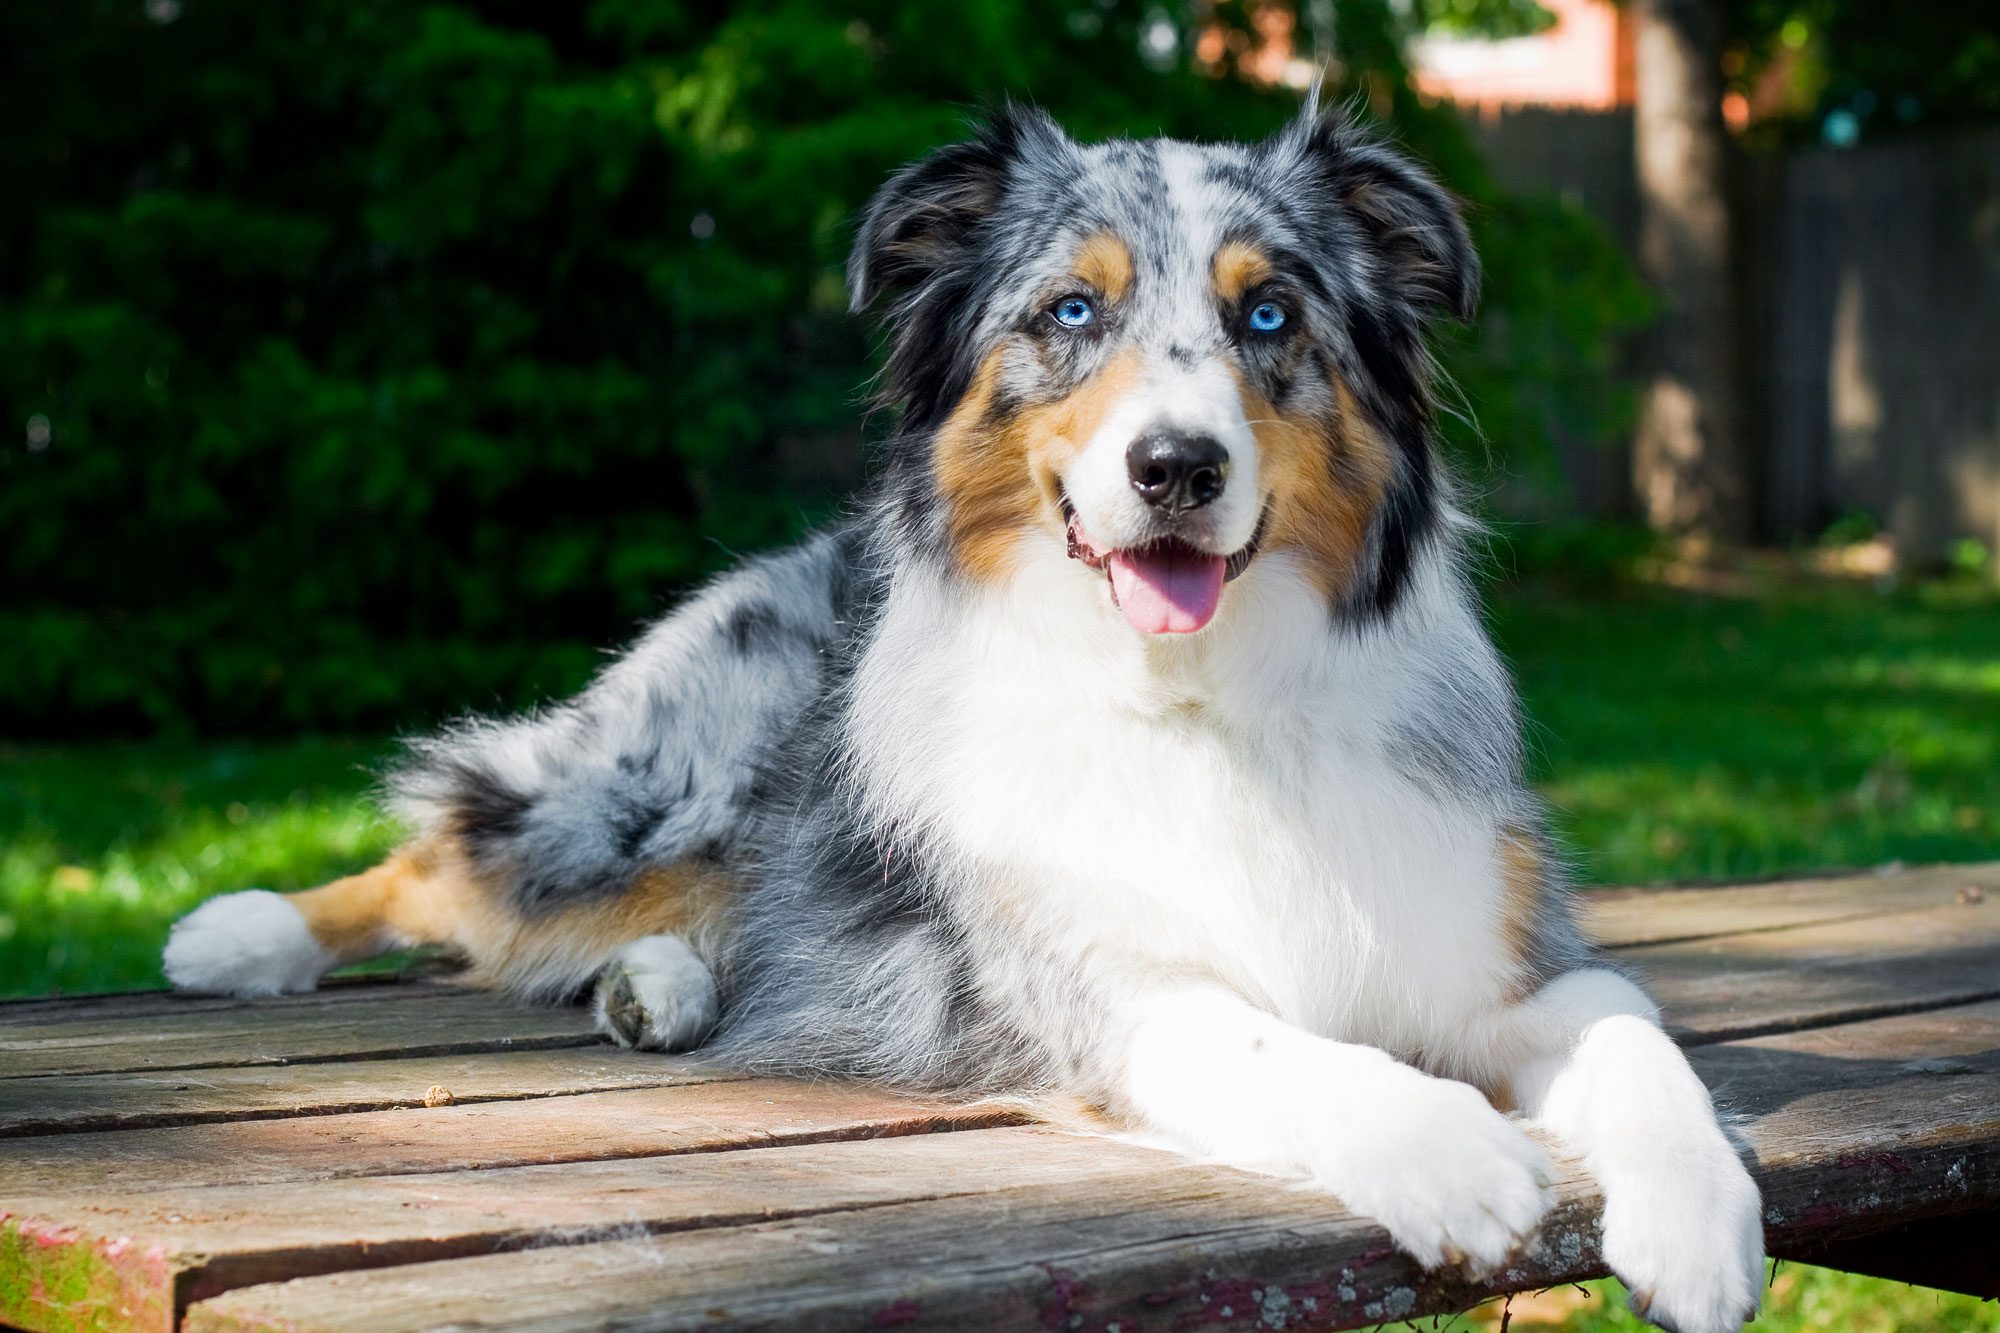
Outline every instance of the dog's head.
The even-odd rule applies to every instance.
[[[1009,108],[972,141],[941,150],[897,173],[868,207],[849,266],[850,291],[857,310],[893,291],[886,394],[902,411],[890,482],[905,528],[973,579],[1005,579],[1028,542],[1065,543],[1082,576],[1100,578],[1131,625],[1147,633],[1199,632],[1214,616],[1226,584],[1263,552],[1285,551],[1339,613],[1386,613],[1435,517],[1425,325],[1438,314],[1468,318],[1476,296],[1477,263],[1451,197],[1408,160],[1347,122],[1311,106],[1288,128],[1259,145],[1198,145],[1164,140],[1078,145],[1041,112]]]

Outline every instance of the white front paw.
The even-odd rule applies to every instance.
[[[1315,1175],[1353,1209],[1377,1218],[1404,1249],[1428,1269],[1458,1263],[1475,1275],[1496,1271],[1533,1233],[1552,1203],[1550,1164],[1545,1151],[1470,1086],[1401,1069],[1369,1107],[1356,1113],[1342,1128],[1340,1144]]]
[[[1607,1265],[1630,1290],[1633,1311],[1672,1333],[1734,1333],[1756,1314],[1765,1270],[1760,1195],[1745,1168],[1719,1137],[1680,1154],[1662,1148],[1649,1170],[1625,1172],[1606,1182],[1603,1253]]]

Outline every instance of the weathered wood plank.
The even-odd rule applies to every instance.
[[[1641,946],[1619,953],[1618,960],[1635,968],[1662,1003],[1669,1021],[1684,1042],[1710,1042],[1817,1025],[1829,1025],[2000,996],[2000,894],[1978,900],[1883,916],[1742,933],[1671,944]]]
[[[1268,1181],[1150,1177],[1084,1185],[1062,1183],[733,1228],[364,1273],[351,1272],[244,1289],[189,1308],[187,1333],[241,1333],[245,1330],[410,1330],[443,1326],[538,1330],[630,1329],[997,1330],[1177,1330],[1216,1327],[1332,1328],[1425,1314],[1427,1297],[1458,1307],[1479,1300],[1484,1288],[1423,1278],[1387,1246],[1380,1232],[1324,1201]],[[1509,1271],[1522,1285],[1546,1285],[1590,1259],[1587,1203],[1570,1202],[1557,1221],[1564,1237],[1576,1237],[1574,1259],[1551,1249]]]
[[[159,1221],[118,1231],[111,1222],[191,1198],[235,1208],[237,1223],[250,1230],[258,1215],[290,1217],[289,1199],[323,1210],[323,1185],[301,1194],[296,1182],[359,1174],[406,1181],[462,1167],[583,1160],[608,1171],[619,1163],[599,1160],[737,1146],[771,1129],[774,1111],[755,1083],[589,1092],[544,1103],[495,1101],[442,1109],[353,1113],[339,1098],[371,1106],[370,1077],[398,1084],[438,1057],[426,1054],[589,1043],[587,1019],[580,1011],[511,1010],[495,997],[437,987],[389,988],[363,984],[312,997],[261,1004],[141,996],[110,1004],[35,1003],[0,1009],[0,1126],[8,1106],[45,1128],[53,1112],[31,1110],[37,1091],[111,1126],[119,1115],[161,1114],[235,1122],[117,1132],[115,1153],[102,1135],[71,1133],[14,1142],[34,1159],[0,1161],[0,1197],[43,1193],[28,1221],[17,1215],[0,1227],[4,1300],[47,1314],[54,1301],[109,1318],[122,1306],[155,1311],[160,1291],[188,1293],[199,1282],[261,1281],[266,1260],[285,1273],[297,1257],[353,1250],[370,1262],[399,1262],[437,1252],[429,1233],[406,1234],[378,1216],[375,1241],[314,1241],[240,1251],[188,1266],[186,1237]],[[1897,1044],[1885,1045],[1876,1026],[1860,1023],[1713,1047],[1695,1053],[1710,1081],[1726,1080],[1737,1104],[1755,1115],[1777,1240],[1793,1235],[1821,1246],[1889,1223],[1954,1207],[1993,1207],[1993,1163],[1955,1140],[1907,1136],[1934,1128],[1928,1116],[1958,1114],[1962,1125],[1982,1126],[1987,1149],[1997,1139],[1993,1015],[1972,1008],[1894,1019]],[[1989,867],[1941,870],[1929,881],[1863,881],[1840,892],[1873,895],[1864,911],[1818,885],[1765,886],[1729,894],[1762,894],[1767,901],[1748,916],[1685,902],[1681,920],[1637,937],[1622,956],[1653,975],[1671,1013],[1695,1040],[1841,1021],[2000,994],[2000,918],[1992,891],[1960,903],[1959,887],[1991,884]],[[1219,1213],[1213,1226],[1258,1237],[1245,1252],[1255,1259],[1320,1225],[1335,1225],[1340,1235],[1319,1245],[1380,1244],[1381,1234],[1311,1198],[1298,1218],[1275,1206],[1269,1181],[1195,1185],[1199,1170],[1177,1167],[1157,1206],[1131,1204],[1138,1253],[1180,1244],[1179,1255],[1238,1252],[1215,1235],[1178,1230],[1216,1200],[1242,1191],[1243,1221]],[[1083,1220],[1061,1210],[1055,1185],[993,1178],[949,1209],[999,1208],[966,1236],[967,1254],[987,1253],[1012,1222],[1042,1207],[1097,1236],[1124,1213],[1124,1177],[1109,1171],[1078,1195]],[[800,1105],[797,1119],[769,1141],[792,1142],[983,1123],[973,1112],[958,1120],[896,1119],[892,1110],[850,1115]],[[893,1241],[904,1248],[934,1239],[920,1217],[943,1203],[902,1203],[886,1195],[810,1223],[842,1230],[873,1225],[917,1227],[920,1235]],[[481,1245],[517,1243],[526,1220],[500,1207],[482,1231],[472,1225],[442,1253],[477,1254]],[[733,1236],[760,1230],[728,1211],[654,1218],[655,1204],[639,1201],[637,1230],[724,1225]],[[149,1091],[121,1103],[110,1090],[119,1076],[95,1071],[137,1070],[180,1107],[148,1112]],[[628,1058],[595,1048],[545,1054],[550,1078],[585,1077],[561,1072]],[[324,1080],[327,1090],[296,1106],[340,1113],[293,1118],[277,1098],[284,1082]],[[1559,1265],[1517,1279],[1552,1280],[1587,1254],[1587,1230],[1566,1224]],[[1787,1114],[1818,1156],[1787,1160],[1760,1136],[1779,1133]],[[1468,1292],[1406,1285],[1379,1287],[1380,1302],[1399,1307],[1405,1288],[1426,1302],[1461,1303]],[[93,1212],[81,1223],[64,1215],[69,1192],[90,1192]],[[911,1291],[927,1277],[882,1267],[888,1288]],[[1130,1274],[1108,1258],[1104,1309]],[[1838,1120],[1867,1130],[1840,1156],[1825,1156],[1841,1143]],[[189,1186],[203,1180],[264,1194],[262,1201]],[[599,1234],[580,1221],[554,1237],[565,1243]],[[725,1288],[699,1285],[708,1268],[695,1264],[689,1299]],[[965,1300],[979,1304],[978,1274],[990,1269],[963,1274]],[[437,1266],[462,1275],[477,1259],[452,1259]],[[233,1318],[224,1297],[201,1317]],[[705,1109],[686,1099],[664,1110],[656,1099],[712,1098]],[[611,1252],[619,1242],[592,1241],[575,1250]],[[1046,1258],[1021,1261],[1049,1282]],[[145,1200],[109,1198],[136,1189],[156,1192]],[[806,1223],[766,1227],[782,1238]],[[477,1192],[457,1206],[480,1214]],[[324,1277],[299,1281],[299,1288],[347,1279]],[[494,1097],[511,1096],[501,1081],[486,1085]],[[745,1327],[756,1324],[754,1303],[743,1306]],[[120,1175],[109,1180],[104,1163],[116,1160]],[[272,1068],[275,1061],[332,1062]],[[773,1322],[785,1316],[782,1303],[766,1312]],[[919,1220],[897,1224],[900,1209]],[[203,1090],[182,1069],[213,1085]],[[493,1174],[469,1170],[453,1180]],[[770,1197],[790,1206],[780,1187]]]
[[[293,1271],[301,1256],[341,1275],[267,1284],[198,1305],[191,1328],[410,1329],[446,1320],[524,1327],[584,1327],[615,1320],[646,1328],[775,1326],[809,1316],[814,1328],[868,1327],[880,1318],[934,1328],[1031,1327],[1046,1317],[1139,1328],[1227,1322],[1220,1305],[1314,1309],[1326,1327],[1346,1327],[1463,1306],[1483,1290],[1421,1276],[1370,1222],[1277,1183],[1102,1142],[1018,1129],[894,1141],[669,1159],[629,1178],[633,1164],[603,1163],[588,1180],[503,1172],[401,1177],[314,1188],[315,1207],[338,1209],[343,1226],[273,1215],[270,1191],[213,1189],[58,1207],[85,1235],[130,1237],[178,1255],[198,1246],[209,1258],[194,1283],[199,1293]],[[2000,1203],[2000,1002],[1701,1049],[1694,1057],[1705,1078],[1727,1085],[1756,1153],[1777,1243],[1825,1243],[1915,1217]],[[1590,1185],[1571,1174],[1565,1212],[1552,1224],[1536,1257],[1497,1279],[1509,1288],[1595,1274]],[[533,1240],[587,1242],[561,1251],[429,1262],[424,1246],[520,1246]],[[592,1225],[727,1232],[593,1243]],[[822,1192],[851,1178],[881,1185],[862,1211]],[[750,1204],[805,1221],[742,1225]],[[419,1266],[363,1275],[346,1269],[398,1260]],[[433,1211],[413,1218],[402,1205],[417,1198]]]
[[[504,1049],[538,1049],[601,1043],[582,1008],[524,1008],[490,993],[460,990],[410,994],[387,990],[334,1003],[164,1010],[139,1022],[120,1017],[42,1018],[32,1022],[0,1024],[0,1078],[210,1068],[337,1059],[385,1058]]]
[[[1599,1276],[1592,1187],[1572,1174],[1537,1250],[1484,1287],[1422,1275],[1367,1221],[1270,1182],[1190,1169],[1185,1177],[1110,1178],[1083,1188],[1016,1189],[737,1227],[299,1280],[239,1290],[191,1307],[189,1333],[285,1327],[299,1333],[415,1329],[446,1323],[544,1331],[617,1326],[626,1329],[1066,1329],[1176,1330],[1237,1325],[1350,1328],[1461,1308],[1491,1293]],[[1933,1212],[1991,1206],[2000,1189],[2000,1003],[1938,1015],[1927,1014],[1701,1050],[1695,1057],[1710,1081],[1729,1080],[1745,1113],[1778,1252]],[[1941,1053],[1913,1068],[1909,1056],[1927,1041]]]
[[[220,1123],[123,1132],[110,1141],[101,1134],[56,1135],[13,1141],[0,1161],[0,1203],[29,1196],[95,1196],[110,1191],[126,1196],[209,1186],[291,1185],[344,1178],[648,1157],[1019,1123],[1021,1117],[1009,1108],[907,1099],[864,1086],[763,1079],[705,1082],[553,1098]]]
[[[1947,865],[1730,887],[1601,889],[1581,894],[1587,926],[1595,939],[1613,949],[1878,916],[1952,904],[1968,887],[1988,896],[2000,895],[2000,862],[1967,865]]]
[[[608,1045],[556,1050],[505,1051],[381,1060],[357,1060],[297,1065],[259,1065],[0,1080],[0,1139],[52,1134],[71,1135],[117,1129],[138,1129],[229,1120],[321,1115],[421,1106],[433,1088],[442,1087],[459,1103],[536,1098],[615,1089],[675,1085],[744,1077],[684,1060],[622,1050]],[[0,1190],[12,1179],[7,1164],[0,1164]]]
[[[0,1268],[28,1278],[0,1291],[0,1302],[89,1251],[145,1254],[148,1263],[120,1277],[155,1285],[165,1279],[182,1300],[272,1279],[693,1227],[708,1227],[996,1189],[1059,1184],[1187,1169],[1167,1153],[1025,1127],[658,1158],[330,1180],[302,1193],[289,1187],[208,1187],[123,1198],[115,1194],[0,1203]],[[35,1328],[74,1327],[74,1304],[59,1322],[30,1298],[0,1305],[0,1318]],[[160,1292],[120,1287],[101,1296],[105,1308],[161,1309]]]

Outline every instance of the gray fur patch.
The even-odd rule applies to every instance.
[[[505,721],[473,720],[412,746],[406,762],[389,777],[393,806],[422,833],[454,838],[485,873],[499,880],[522,916],[535,917],[621,892],[640,871],[697,855],[714,860],[747,833],[739,799],[774,742],[818,692],[829,649],[848,629],[839,593],[852,585],[851,536],[835,532],[786,552],[752,561],[709,586],[655,626],[573,702],[529,717]]]

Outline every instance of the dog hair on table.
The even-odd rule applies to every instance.
[[[844,520],[791,550],[752,559],[684,601],[573,701],[524,718],[467,721],[411,748],[390,789],[413,837],[381,867],[300,895],[248,892],[211,900],[175,927],[165,965],[178,986],[251,995],[309,989],[328,968],[407,944],[454,949],[474,983],[553,1000],[595,984],[599,1021],[622,1041],[764,1070],[866,1077],[909,1088],[1081,1099],[1111,1121],[1210,1160],[1308,1181],[1377,1219],[1423,1264],[1497,1270],[1551,1206],[1549,1162],[1523,1125],[1537,1123],[1582,1160],[1605,1191],[1603,1256],[1651,1318],[1686,1333],[1735,1330],[1756,1311],[1763,1268],[1759,1194],[1646,994],[1586,942],[1524,769],[1518,705],[1462,565],[1468,525],[1434,449],[1430,325],[1474,312],[1479,266],[1454,199],[1398,150],[1314,100],[1288,128],[1256,145],[1074,141],[1043,114],[1018,107],[892,176],[862,216],[848,274],[855,310],[882,309],[892,338],[880,389],[897,422],[869,488]]]

